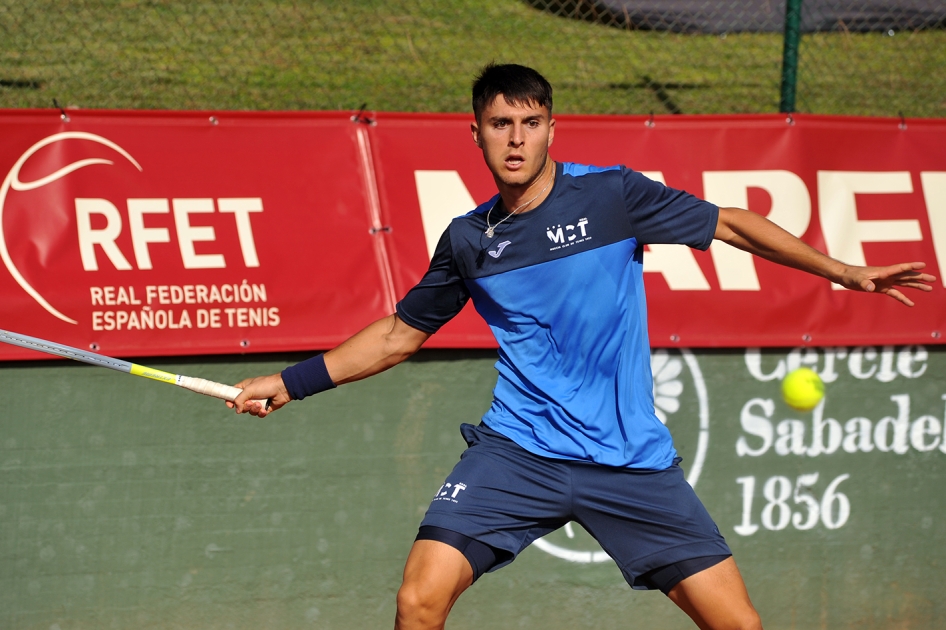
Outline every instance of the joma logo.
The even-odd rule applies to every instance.
[[[491,250],[487,253],[492,257],[498,259],[502,253],[505,248],[511,244],[511,241],[504,241],[499,243],[496,250]]]

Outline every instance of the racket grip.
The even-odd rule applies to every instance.
[[[178,379],[180,386],[195,392],[232,402],[242,393],[242,389],[228,385],[200,378],[184,376],[179,376]],[[268,410],[271,405],[271,400],[253,400],[249,402],[255,402],[261,405],[264,410]]]

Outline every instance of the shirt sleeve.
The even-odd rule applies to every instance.
[[[427,272],[421,280],[396,306],[396,312],[403,321],[412,327],[427,333],[433,334],[463,309],[470,296],[468,289],[458,270],[453,254],[448,227],[441,237],[434,254]]]
[[[666,186],[630,169],[623,169],[624,193],[630,223],[634,235],[641,244],[682,244],[705,251],[711,244],[715,234],[719,210],[718,206],[687,193]]]

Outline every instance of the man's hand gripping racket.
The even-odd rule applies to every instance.
[[[261,418],[282,407],[291,400],[280,373],[271,375],[245,379],[235,386],[241,393],[233,400],[228,399],[227,406],[236,409],[237,413],[248,413]],[[267,404],[260,404],[265,400]]]

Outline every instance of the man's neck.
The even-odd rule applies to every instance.
[[[557,169],[555,163],[551,158],[547,158],[545,164],[537,176],[526,186],[508,186],[497,181],[504,209],[508,213],[520,214],[528,212],[537,207],[545,200],[550,193]]]

